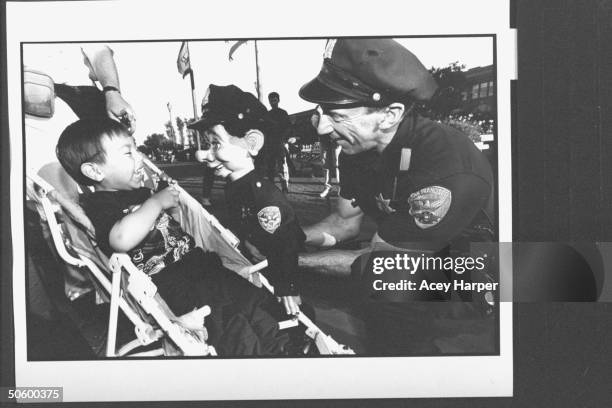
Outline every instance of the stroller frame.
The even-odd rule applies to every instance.
[[[112,273],[112,282],[96,263],[81,253],[73,244],[70,237],[65,236],[60,226],[57,216],[58,212],[63,208],[52,203],[51,196],[57,197],[60,193],[40,176],[28,173],[27,178],[38,187],[38,194],[29,189],[28,196],[39,203],[50,231],[54,246],[61,259],[68,264],[80,268],[87,268],[97,282],[110,296],[111,306],[109,316],[106,353],[106,357],[118,357],[125,356],[137,347],[149,345],[162,338],[165,332],[186,355],[216,355],[215,350],[212,346],[204,344],[195,345],[183,332],[176,322],[176,318],[166,306],[162,305],[156,287],[148,276],[134,266],[126,254],[114,254],[109,261],[109,269]],[[135,329],[136,338],[116,351],[116,339],[119,308],[132,323]],[[121,273],[124,269],[129,274],[127,291],[140,305],[145,312],[153,317],[161,329],[156,329],[142,318],[133,310],[133,306],[128,303],[121,293]],[[133,354],[129,356],[140,357],[160,355],[160,349],[148,352]],[[73,222],[70,216],[64,218],[64,222]]]
[[[110,297],[110,306],[106,352],[107,357],[133,356],[138,357],[160,356],[164,354],[162,349],[130,354],[137,347],[149,345],[163,338],[165,333],[185,356],[217,356],[214,347],[203,342],[183,327],[158,294],[156,286],[146,274],[138,269],[125,253],[115,253],[105,262],[112,277],[110,280],[100,267],[75,247],[71,241],[71,237],[65,237],[57,218],[58,212],[63,211],[67,216],[64,222],[70,222],[82,231],[85,227],[78,224],[62,203],[66,199],[50,184],[40,176],[28,172],[27,177],[32,186],[28,190],[28,196],[40,207],[50,230],[53,245],[61,259],[68,264],[80,268],[85,268],[91,272],[95,280]],[[243,255],[238,248],[240,242],[232,232],[227,229],[180,186],[176,183],[175,188],[179,191],[181,199],[180,210],[178,214],[179,222],[183,224],[183,211],[197,211],[202,220],[205,220],[226,246],[231,257],[238,260],[238,266],[228,267],[256,286],[265,288],[273,294],[274,289],[259,271],[269,266],[265,260],[253,266]],[[298,313],[295,319],[279,323],[280,329],[303,324],[306,329],[305,333],[314,341],[321,355],[355,354],[350,348],[339,344],[330,336],[324,333],[304,313]],[[117,327],[119,309],[123,312],[133,324],[135,329],[136,339],[116,350]],[[152,317],[158,328],[146,321],[132,308],[136,307],[125,299],[125,293],[129,294],[137,303],[142,312]],[[145,157],[144,162],[151,174],[151,179],[166,177],[164,173]],[[211,312],[207,305],[200,309],[204,316]],[[122,277],[127,276],[127,285],[122,289]],[[86,231],[91,241],[92,235],[91,231]]]

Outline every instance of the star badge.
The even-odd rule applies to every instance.
[[[391,214],[395,212],[396,210],[390,206],[390,199],[385,199],[382,195],[382,193],[380,193],[375,197],[377,206],[379,209],[387,214]]]
[[[250,217],[251,215],[251,210],[250,208],[246,206],[242,206],[241,209],[241,219],[244,220]]]

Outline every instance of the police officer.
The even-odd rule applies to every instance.
[[[190,126],[204,132],[212,146],[211,150],[198,152],[197,159],[203,161],[219,175],[227,178],[226,191],[226,202],[228,210],[228,226],[243,242],[243,249],[252,255],[255,260],[260,260],[262,255],[268,259],[269,267],[263,272],[275,288],[275,294],[280,297],[288,314],[296,314],[299,310],[300,300],[295,278],[298,265],[298,252],[303,245],[305,236],[287,199],[272,182],[260,176],[255,170],[254,159],[262,148],[266,126],[265,117],[267,110],[252,94],[245,92],[233,85],[225,86],[210,85],[208,102],[203,108],[202,118]]]
[[[318,134],[329,134],[342,148],[339,163],[341,176],[340,194],[335,211],[318,223],[304,228],[307,244],[328,248],[358,235],[365,214],[374,218],[378,228],[369,248],[356,251],[333,250],[325,256],[313,253],[300,256],[300,265],[322,273],[343,276],[368,274],[367,268],[350,268],[354,260],[360,255],[376,249],[406,248],[416,254],[440,254],[454,244],[494,239],[493,176],[490,164],[467,136],[456,130],[422,117],[414,111],[415,102],[430,100],[438,88],[431,75],[414,55],[393,39],[355,39],[345,38],[328,40],[322,67],[317,76],[300,89],[300,96],[307,101],[318,104],[316,122]],[[441,312],[431,305],[399,304],[381,306],[377,303],[370,311],[375,310],[370,323],[370,334],[377,338],[370,343],[376,352],[389,353],[434,352],[439,351],[431,334],[431,322],[449,310]],[[415,313],[422,317],[417,322]]]

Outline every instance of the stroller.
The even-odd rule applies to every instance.
[[[57,163],[43,168],[38,174],[28,171],[26,178],[26,192],[28,200],[35,205],[41,219],[49,229],[52,245],[61,259],[79,280],[80,284],[65,288],[69,297],[76,298],[88,289],[81,284],[87,280],[93,284],[98,302],[109,301],[110,307],[105,357],[137,356],[142,357],[169,355],[202,356],[217,356],[216,349],[207,343],[197,328],[184,326],[179,317],[175,316],[158,293],[151,279],[134,265],[126,254],[116,253],[108,259],[97,247],[93,226],[78,203],[79,194],[87,194],[89,190],[76,184]],[[194,237],[197,246],[216,252],[220,257],[224,266],[257,286],[274,293],[274,289],[259,271],[268,266],[266,260],[253,266],[238,250],[239,240],[181,187],[177,185],[180,195],[179,209],[176,216],[183,229]],[[305,314],[299,313],[297,318],[279,323],[280,330],[301,325],[305,328],[305,334],[312,339],[321,355],[355,354],[350,348],[340,345],[332,337],[322,332]],[[136,338],[117,349],[117,325],[120,309],[134,326]],[[154,188],[165,175],[151,161],[145,160],[147,168],[146,184]],[[207,305],[193,312],[202,318],[211,312]],[[151,350],[149,346],[161,340],[164,347]],[[137,352],[142,346],[147,346],[148,350]]]

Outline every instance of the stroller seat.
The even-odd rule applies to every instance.
[[[97,248],[93,226],[76,200],[79,193],[77,184],[68,177],[60,166],[52,164],[42,168],[38,175],[28,174],[26,186],[28,198],[35,203],[42,220],[47,224],[53,245],[61,259],[70,266],[66,281],[66,293],[72,301],[95,288],[97,297],[100,301],[106,300],[111,302],[106,352],[107,357],[127,355],[136,348],[156,342],[166,335],[167,339],[166,349],[178,348],[183,355],[215,355],[214,348],[206,344],[192,327],[186,327],[182,322],[188,320],[192,316],[176,317],[157,293],[155,286],[145,274],[136,268],[125,254],[115,254],[109,259]],[[118,311],[119,307],[134,325],[137,338],[117,351],[115,345]],[[145,356],[167,354],[167,351],[155,350],[140,354],[130,354],[136,356]],[[193,314],[203,317],[211,311],[204,306]]]

